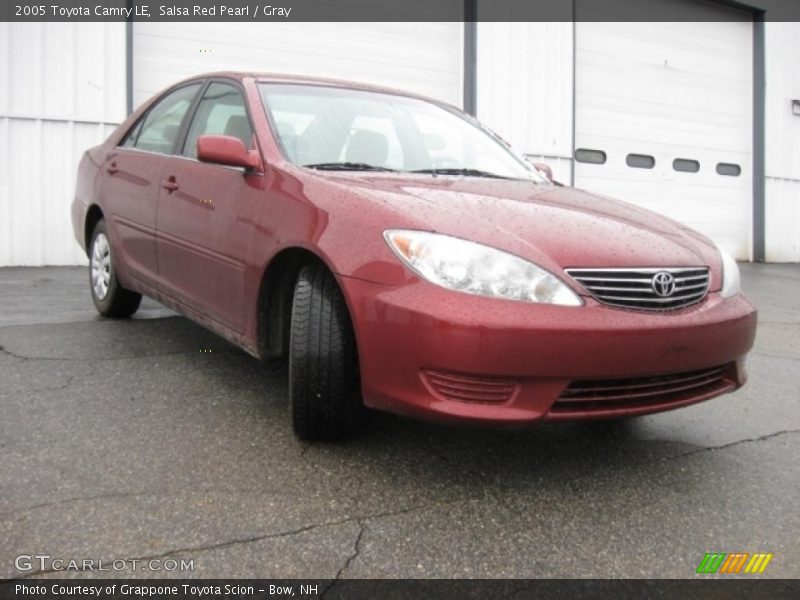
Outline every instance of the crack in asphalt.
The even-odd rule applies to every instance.
[[[80,496],[68,498],[61,500],[20,507],[7,511],[0,512],[0,517],[8,517],[41,509],[83,502],[91,502],[96,500],[145,497],[159,497],[166,498],[179,496],[184,490],[168,491],[112,492],[88,496]],[[189,488],[197,495],[208,496],[214,494],[251,494],[279,496],[283,493],[272,490],[260,488],[220,489],[204,489]]]
[[[288,530],[223,541],[217,543],[176,548],[159,553],[125,560],[140,562],[190,553],[200,553],[240,545],[244,545],[270,539],[277,539],[295,536],[318,529],[335,527],[352,523],[358,524],[359,530],[353,545],[353,552],[349,555],[331,583],[322,593],[323,598],[359,556],[367,522],[429,510],[487,498],[485,493],[483,498],[472,496],[441,502],[431,502],[399,509],[357,516],[352,516],[320,523],[314,523]],[[728,449],[742,444],[762,442],[778,437],[800,433],[800,428],[775,432],[754,438],[743,439],[717,446],[703,447],[691,451],[662,458],[661,460],[674,460],[698,454]],[[66,503],[114,497],[132,497],[150,494],[148,493],[112,493],[83,498],[74,498],[56,502],[46,503],[11,512],[18,512]],[[26,579],[54,572],[56,569],[44,569],[16,576],[12,579],[0,579],[0,583],[17,579]],[[502,501],[502,497],[489,493],[496,500]],[[1,516],[13,513],[0,513]]]
[[[336,585],[342,578],[342,576],[352,563],[359,555],[361,550],[360,546],[365,530],[365,525],[361,519],[357,519],[355,522],[359,525],[359,530],[353,545],[353,551],[346,559],[344,563],[337,572],[334,578],[322,592],[319,597],[324,600],[326,596]]]
[[[0,352],[13,358],[25,361],[33,360],[54,361],[64,361],[87,360],[85,359],[59,358],[57,357],[31,357],[18,354],[7,349],[4,346],[0,345]]]
[[[343,567],[339,570],[338,577],[345,571],[360,552],[360,544],[365,528],[365,522],[428,510],[474,500],[477,498],[467,497],[443,502],[433,502],[390,511],[350,517],[319,523],[313,523],[289,530],[229,540],[205,545],[177,548],[156,554],[124,559],[129,562],[134,561],[141,562],[184,554],[205,552],[240,545],[244,545],[270,539],[277,539],[295,536],[318,529],[335,527],[355,522],[361,527],[354,545],[354,553],[348,558]],[[0,579],[0,583],[21,579],[26,579],[55,572],[55,569],[50,568],[31,572],[6,579]],[[102,560],[103,564],[113,563],[113,560]]]
[[[335,580],[339,580],[345,571],[349,568],[351,564],[359,555],[361,542],[366,528],[363,522],[360,519],[355,521],[359,526],[359,531],[354,544],[353,552],[347,559],[344,564],[339,570],[336,575]]]
[[[800,433],[800,429],[792,429],[790,430],[783,430],[753,438],[749,438],[743,439],[717,446],[710,446],[702,447],[686,452],[665,457],[661,460],[674,460],[703,453],[723,450],[743,444],[763,442],[774,438],[786,435],[792,435]]]
[[[65,382],[63,384],[55,386],[39,388],[32,390],[33,392],[52,391],[63,390],[71,387],[77,375],[68,375]]]
[[[0,345],[0,352],[14,358],[25,361],[47,361],[70,362],[103,362],[155,357],[183,355],[182,354],[190,355],[197,354],[197,350],[183,350],[171,352],[166,352],[146,353],[127,356],[111,357],[68,357],[29,356],[16,353]],[[236,352],[224,351],[215,351],[214,355],[231,355]]]
[[[82,496],[69,498],[22,507],[9,511],[0,512],[1,517],[67,504],[114,498],[129,498],[147,496],[163,496],[174,495],[175,492],[114,492],[88,496]],[[371,520],[400,515],[430,508],[435,508],[468,501],[482,499],[477,497],[473,496],[455,500],[437,502],[378,513],[370,514],[320,524],[313,527],[333,526],[350,522]],[[761,442],[786,435],[794,435],[800,433],[800,429],[791,429],[774,432],[753,438],[742,439],[716,446],[698,446],[692,450],[678,454],[668,455],[655,460],[674,460],[702,453],[724,450],[741,444]],[[266,493],[263,489],[250,489],[238,490],[223,490],[227,493]],[[301,449],[300,456],[303,457],[314,446],[306,445]],[[433,457],[440,458],[447,465],[452,465],[451,461],[445,459],[441,454],[435,453]],[[202,492],[208,494],[217,492],[214,490]],[[298,533],[308,529],[303,527]],[[241,542],[250,541],[248,537]],[[482,471],[478,466],[474,469]]]
[[[134,497],[146,495],[151,495],[147,493],[119,492],[117,493],[108,493],[82,497],[74,497],[56,501],[42,503],[16,509],[9,511],[0,512],[0,517],[4,517],[26,512],[57,506],[79,502],[90,502],[96,500],[115,498]]]
[[[58,385],[35,388],[26,391],[26,393],[36,393],[63,390],[69,388],[73,383],[77,375],[67,375],[64,383]],[[0,397],[6,396],[6,392],[0,392]]]
[[[146,561],[190,553],[204,552],[238,545],[247,544],[269,539],[274,539],[298,535],[318,528],[331,527],[348,523],[353,519],[343,519],[345,520],[313,524],[291,530],[230,540],[208,545],[188,547],[172,549],[162,553],[126,559],[128,561]],[[51,568],[28,573],[14,579],[26,579],[56,571]],[[0,582],[11,581],[10,579],[0,581]],[[114,561],[102,561],[105,563]]]

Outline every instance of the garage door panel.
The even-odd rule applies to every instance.
[[[700,150],[706,149],[716,151],[715,157],[720,159],[734,156],[749,156],[750,140],[743,135],[740,118],[722,118],[718,115],[714,115],[705,120],[694,120],[675,112],[677,118],[657,117],[653,116],[651,111],[637,116],[636,111],[632,110],[628,115],[621,115],[610,106],[605,110],[599,108],[584,112],[582,116],[589,122],[581,130],[577,147],[586,147],[590,140],[613,141],[613,147],[625,143],[624,149],[633,152],[641,151],[643,146],[673,146],[677,150],[688,148]]]
[[[262,71],[339,78],[391,86],[431,96],[458,105],[463,101],[463,25],[459,23],[418,23],[412,28],[402,23],[261,23],[256,27],[248,23],[134,23],[134,101],[137,105],[176,80],[206,72],[220,70]]]
[[[628,73],[624,77],[631,77],[633,81],[616,80],[615,85],[609,83],[607,74],[601,72],[593,73],[583,64],[577,91],[578,97],[590,93],[598,104],[619,108],[619,101],[642,114],[658,117],[666,110],[669,115],[683,111],[684,115],[697,120],[704,118],[748,118],[750,111],[750,99],[739,95],[742,89],[749,87],[749,80],[744,81],[719,78],[710,87],[708,79],[691,74],[659,72],[657,68],[649,73]],[[591,68],[601,71],[600,64]]]
[[[651,209],[694,227],[724,245],[739,258],[749,258],[752,191],[750,174],[752,127],[752,24],[743,22],[621,23],[583,22],[576,24],[576,148],[602,150],[607,158],[603,165],[576,162],[576,185]],[[625,162],[629,153],[652,156],[656,163],[651,169],[633,168]],[[699,161],[699,170],[693,173],[674,170],[673,161],[678,158]],[[717,174],[716,163],[734,163],[742,168],[738,178]]]
[[[679,209],[685,202],[697,207],[706,207],[723,210],[733,207],[748,207],[747,203],[731,200],[732,192],[738,191],[736,186],[699,185],[694,175],[687,173],[678,173],[663,175],[659,173],[647,173],[628,175],[621,169],[615,169],[590,177],[595,191],[613,186],[620,192],[630,197],[630,201],[638,204],[642,202],[656,202],[663,206],[662,212],[669,213]],[[591,168],[585,170],[590,173]]]
[[[664,135],[667,141],[655,141],[654,130],[647,130],[652,139],[637,138],[633,135],[615,137],[602,135],[582,135],[577,142],[577,148],[603,150],[607,157],[606,162],[599,171],[606,173],[614,172],[614,176],[619,177],[651,176],[650,170],[631,168],[624,161],[629,153],[651,155],[656,159],[654,172],[660,177],[680,173],[674,170],[672,164],[674,159],[692,159],[699,162],[700,170],[692,175],[698,185],[720,186],[740,189],[744,186],[743,179],[750,176],[750,153],[746,150],[737,150],[731,147],[721,149],[715,145],[704,146],[702,141],[695,145],[682,144],[679,135]],[[722,176],[716,173],[716,166],[719,162],[737,164],[741,169],[740,177]],[[586,170],[597,165],[577,164],[583,175],[597,174],[598,169]]]
[[[751,23],[678,22],[624,23],[603,23],[602,29],[587,29],[580,25],[581,43],[580,52],[605,57],[620,57],[626,68],[648,68],[652,66],[665,67],[691,73],[704,74],[728,67],[731,59],[744,58],[748,55],[748,46],[741,47],[743,39],[752,36]],[[738,71],[730,72],[720,71],[723,76],[738,76]],[[669,48],[669,56],[664,55],[664,48]],[[633,46],[636,50],[635,54],[630,53]]]

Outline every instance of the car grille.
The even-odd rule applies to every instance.
[[[671,403],[685,404],[725,392],[733,388],[734,384],[727,376],[731,366],[726,365],[717,367],[675,374],[638,378],[623,379],[577,380],[572,382],[562,393],[550,410],[550,414],[556,416],[565,416],[576,413],[600,413],[635,408],[668,408]]]
[[[709,285],[709,270],[706,266],[694,268],[642,268],[620,269],[567,269],[566,272],[579,283],[598,301],[607,305],[644,310],[675,310],[699,302],[706,296]],[[653,280],[658,276],[674,282],[670,290],[658,286]]]
[[[447,400],[453,400],[461,402],[490,403],[505,403],[511,399],[519,387],[517,381],[484,377],[468,376],[437,371],[423,370],[423,378],[433,393]]]

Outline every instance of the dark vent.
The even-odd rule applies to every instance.
[[[727,391],[735,385],[725,377],[730,366],[720,366],[712,368],[681,373],[640,378],[622,379],[578,380],[571,383],[563,392],[549,412],[554,415],[568,415],[572,413],[611,412],[622,409],[656,407],[660,408],[673,403],[685,403]]]
[[[600,150],[588,149],[582,148],[575,150],[575,160],[582,163],[599,164],[604,164],[607,159],[606,153]]]
[[[652,169],[655,165],[655,158],[649,155],[635,154],[628,154],[626,158],[626,164],[631,167],[635,168]]]
[[[512,380],[470,376],[436,371],[424,370],[422,376],[433,393],[445,399],[463,402],[482,403],[504,403],[510,400],[518,389],[518,383]]]

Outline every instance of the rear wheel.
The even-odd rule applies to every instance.
[[[351,322],[344,298],[333,275],[321,264],[312,264],[301,269],[295,287],[292,309],[289,357],[289,388],[291,421],[295,435],[302,440],[334,440],[344,438],[353,431],[362,406],[358,393],[357,351]]]
[[[89,268],[90,289],[93,301],[99,313],[103,316],[121,318],[130,316],[138,309],[141,299],[141,294],[123,288],[117,279],[110,241],[105,220],[101,219],[96,225],[92,234],[89,252],[90,263]]]

